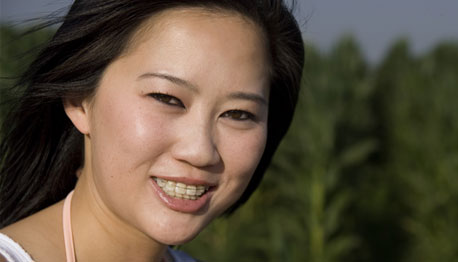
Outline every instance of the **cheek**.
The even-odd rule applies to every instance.
[[[228,139],[225,145],[224,155],[226,167],[229,170],[227,179],[232,181],[230,182],[238,189],[233,189],[243,191],[250,180],[257,166],[264,151],[265,147],[267,134],[265,128],[261,128],[257,131],[250,134],[235,136],[232,139]]]
[[[261,128],[258,132],[249,133],[240,135],[231,133],[226,135],[223,143],[220,143],[220,153],[224,161],[225,169],[220,185],[224,185],[217,197],[216,196],[213,205],[215,208],[215,214],[221,214],[228,208],[237,201],[245,190],[262,156],[265,147],[267,134],[265,130]]]
[[[92,119],[93,128],[91,134],[94,164],[103,166],[99,171],[109,172],[111,175],[122,173],[131,173],[142,167],[147,168],[147,164],[154,160],[159,155],[164,151],[164,147],[166,147],[167,125],[163,125],[164,119],[148,110],[146,105],[141,104],[135,96],[129,97],[129,95],[114,95],[112,96],[106,96],[95,105],[94,112]]]

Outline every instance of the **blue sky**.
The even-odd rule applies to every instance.
[[[350,33],[354,35],[360,44],[363,51],[372,62],[379,61],[391,43],[402,36],[409,37],[412,49],[416,53],[421,53],[431,48],[436,43],[445,39],[453,39],[458,40],[458,0],[297,0],[299,9],[296,15],[301,23],[307,21],[302,28],[306,41],[314,44],[324,51],[328,51],[340,36],[346,33]],[[29,18],[42,16],[70,4],[71,0],[0,0],[0,20],[17,22]]]

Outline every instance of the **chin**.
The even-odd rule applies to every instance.
[[[156,234],[153,238],[157,241],[163,244],[168,245],[180,245],[185,244],[189,242],[195,238],[200,232],[201,231],[193,232],[179,232],[175,230],[172,231],[165,234]]]
[[[197,237],[199,233],[205,229],[205,228],[211,221],[210,217],[195,217],[190,219],[189,217],[182,219],[185,217],[175,215],[173,218],[169,217],[162,217],[162,219],[158,219],[153,223],[149,224],[146,234],[151,238],[155,240],[160,243],[167,245],[181,245],[191,241],[196,237]]]

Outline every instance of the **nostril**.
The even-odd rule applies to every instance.
[[[203,168],[210,167],[218,165],[221,161],[221,157],[217,149],[216,145],[210,142],[206,142],[198,141],[200,139],[196,139],[196,140],[188,142],[184,142],[177,144],[173,150],[172,154],[174,158],[180,161],[185,162],[191,165],[196,167]]]
[[[174,158],[180,161],[185,162],[195,167],[201,168],[205,168],[217,165],[221,162],[221,157],[218,150],[217,136],[218,136],[213,122],[212,114],[205,110],[202,111],[201,107],[197,106],[190,108],[189,112],[182,118],[180,120],[176,127],[175,139],[172,149],[172,154]]]

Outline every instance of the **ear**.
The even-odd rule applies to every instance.
[[[63,102],[64,109],[67,115],[77,129],[82,133],[86,135],[90,135],[89,103],[86,98],[82,100],[80,99],[64,99]]]

